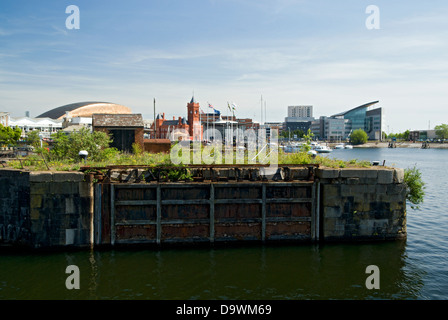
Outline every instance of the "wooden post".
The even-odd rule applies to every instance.
[[[116,238],[115,229],[115,189],[114,184],[111,184],[110,187],[111,206],[110,211],[110,222],[111,242],[112,247],[115,243],[115,236]]]
[[[101,228],[102,228],[101,224],[102,198],[102,185],[98,183],[96,184],[95,185],[95,192],[94,196],[95,200],[94,207],[94,223],[93,227],[94,237],[94,244],[100,245],[101,243]]]
[[[262,217],[262,241],[264,242],[266,238],[266,184],[264,183],[262,183],[262,213],[261,211]]]
[[[157,244],[160,244],[161,242],[161,207],[162,203],[161,198],[161,187],[159,183],[157,186],[157,196],[156,194],[157,200],[157,216],[156,220],[157,226],[157,236],[156,241],[157,239]]]
[[[214,185],[212,182],[210,185],[210,242],[213,243],[214,243],[215,232],[214,225],[215,221],[214,214],[215,194],[214,189]]]

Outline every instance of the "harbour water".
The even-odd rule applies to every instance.
[[[167,300],[206,299],[263,299],[267,300],[316,299],[435,299],[448,299],[448,219],[445,201],[448,184],[448,172],[444,166],[448,157],[448,150],[394,148],[362,149],[336,150],[324,156],[342,159],[359,159],[382,162],[386,159],[386,165],[404,168],[415,166],[421,170],[426,186],[425,201],[419,210],[412,210],[408,205],[407,224],[408,237],[406,241],[348,244],[260,246],[201,248],[114,250],[88,250],[75,252],[43,253],[0,253],[0,299],[86,299],[90,300],[141,299]],[[68,290],[65,285],[68,275],[65,271],[68,265],[77,265],[80,271],[80,290]],[[366,267],[374,264],[380,269],[380,289],[366,289]]]

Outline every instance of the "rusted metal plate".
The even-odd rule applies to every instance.
[[[165,240],[208,240],[209,238],[209,228],[208,224],[172,224],[166,225],[164,224],[162,228],[162,241]]]
[[[295,239],[307,238],[311,239],[311,222],[285,222],[281,223],[277,222],[266,222],[266,240]]]
[[[156,225],[130,225],[126,226],[122,225],[116,225],[116,242],[118,243],[123,240],[131,240],[135,241],[148,240],[156,240]]]
[[[162,223],[164,220],[179,219],[209,219],[209,215],[210,205],[164,205],[161,212],[162,214]]]
[[[269,204],[269,202],[266,206],[266,213],[267,217],[311,217],[311,203],[292,203],[294,204],[286,203],[281,203]]]
[[[233,219],[237,221],[241,219],[252,218],[261,218],[261,204],[244,204],[238,203],[240,204],[223,204],[215,205],[215,221],[219,222],[222,219]]]
[[[215,223],[215,241],[255,240],[261,240],[261,223]]]

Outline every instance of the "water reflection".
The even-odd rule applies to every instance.
[[[20,255],[1,255],[0,266],[0,298],[5,299],[266,299],[270,300],[279,299],[418,299],[423,283],[424,272],[413,265],[407,264],[406,245],[404,241],[354,245],[344,244],[244,247],[205,249],[123,250],[78,252],[67,254],[35,255],[25,257]],[[81,275],[81,290],[65,290],[65,267],[71,264],[79,265]],[[365,286],[367,275],[364,271],[368,265],[377,265],[380,269],[380,290],[368,290]],[[33,281],[23,281],[23,273],[27,278]],[[17,265],[21,266],[21,273],[17,272]]]

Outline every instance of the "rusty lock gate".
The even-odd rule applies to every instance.
[[[188,243],[211,243],[245,241],[315,241],[319,239],[319,221],[318,217],[319,195],[317,184],[311,179],[289,181],[246,181],[242,182],[230,181],[170,182],[153,181],[144,183],[104,181],[95,184],[94,241],[97,245]]]
[[[96,245],[107,244],[181,243],[192,242],[249,241],[294,240],[307,241],[318,240],[319,232],[316,205],[315,186],[313,182],[272,183],[265,182],[261,183],[193,183],[189,184],[173,183],[133,184],[96,184],[95,197],[102,200],[95,203],[95,241]]]

